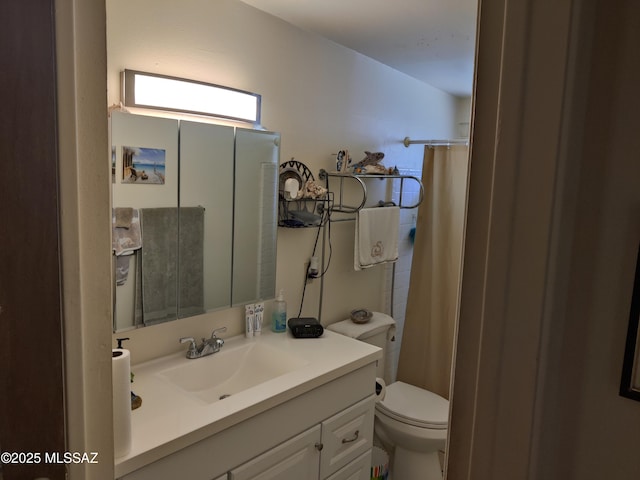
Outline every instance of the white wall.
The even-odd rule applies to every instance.
[[[67,451],[84,452],[99,452],[99,464],[68,464],[70,479],[97,480],[113,478],[113,421],[112,417],[111,346],[110,254],[109,199],[110,167],[104,156],[109,155],[105,101],[106,97],[105,12],[103,0],[56,1],[56,49],[58,120],[59,175],[60,189],[60,231],[63,292],[66,428]],[[23,342],[24,338],[11,338],[12,343]],[[42,435],[59,434],[43,430]]]
[[[469,138],[470,134],[471,116],[472,97],[458,97],[456,107],[457,107],[456,114],[456,138]]]
[[[442,92],[357,53],[297,28],[235,0],[138,1],[108,0],[108,104],[119,103],[119,72],[126,68],[184,77],[256,92],[262,95],[262,123],[267,129],[282,132],[281,162],[293,157],[304,162],[316,176],[320,168],[331,169],[335,162],[334,152],[346,147],[358,161],[365,150],[385,152],[385,164],[420,171],[423,152],[422,146],[403,147],[403,137],[424,138],[452,138],[457,135],[456,98]],[[356,273],[353,269],[354,222],[340,222],[331,227],[333,254],[325,283],[322,319],[325,324],[346,318],[351,309],[361,306],[383,311],[388,294],[383,266]],[[306,262],[311,254],[316,231],[279,228],[277,286],[284,289],[290,316],[298,314]],[[302,316],[318,316],[319,281],[314,280],[307,288]],[[232,332],[240,332],[242,324],[240,310],[231,310],[225,315],[220,313],[210,322],[230,325]],[[135,351],[138,337],[156,334],[144,329],[145,333],[133,332],[131,349]],[[180,326],[151,327],[176,334]],[[141,346],[139,359],[163,352],[141,353],[148,347]],[[193,329],[196,323],[187,321],[184,327]],[[177,348],[167,342],[164,348]]]

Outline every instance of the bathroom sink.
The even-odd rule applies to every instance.
[[[308,363],[302,358],[261,343],[254,342],[237,345],[223,346],[220,352],[202,358],[191,360],[186,360],[181,365],[158,372],[160,377],[184,391],[207,403],[215,402],[290,372],[297,370]]]

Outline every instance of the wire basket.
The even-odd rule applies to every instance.
[[[381,448],[374,446],[372,450],[371,476],[371,480],[387,480],[389,473],[389,457],[386,451]]]

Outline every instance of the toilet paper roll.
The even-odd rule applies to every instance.
[[[113,400],[114,457],[120,457],[125,455],[130,451],[132,443],[131,426],[131,403],[130,358],[130,352],[125,349],[112,349],[112,378]]]
[[[379,402],[384,400],[386,393],[386,385],[385,381],[381,378],[377,376],[376,381],[375,392],[377,396],[376,402]]]

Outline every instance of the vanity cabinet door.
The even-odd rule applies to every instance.
[[[326,479],[324,480],[370,480],[371,476],[371,450],[368,451]]]
[[[321,428],[316,426],[266,452],[252,460],[232,470],[229,474],[229,480],[317,480],[318,474],[320,453],[317,446],[320,442]]]
[[[320,478],[326,478],[372,448],[373,440],[375,394],[322,422],[322,439],[323,447],[321,459]]]

